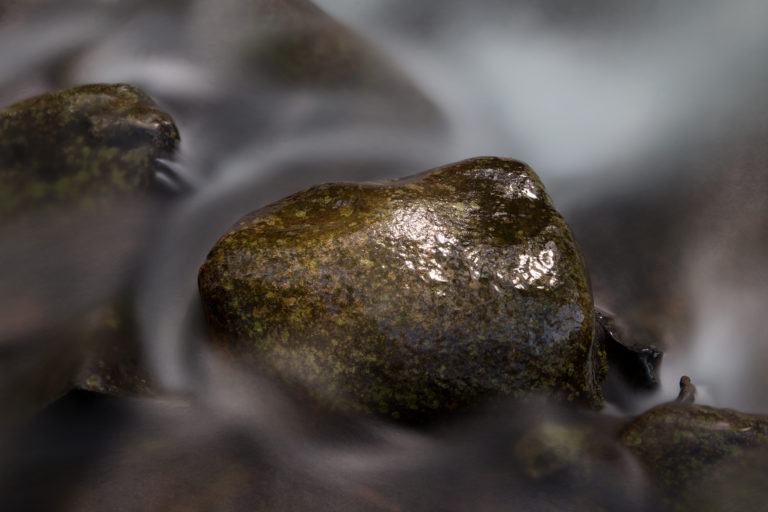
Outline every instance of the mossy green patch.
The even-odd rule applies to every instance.
[[[653,408],[640,416],[625,427],[621,434],[621,440],[647,467],[675,506],[686,510],[690,509],[687,505],[690,498],[701,494],[700,484],[705,479],[711,478],[721,465],[740,460],[756,449],[768,447],[768,416],[746,414],[727,409],[719,409],[700,405],[676,403],[668,403]]]
[[[398,180],[376,183],[343,183],[318,185],[257,211],[240,220],[212,249],[199,274],[200,291],[216,341],[242,358],[301,384],[328,402],[327,388],[341,392],[331,400],[340,405],[406,419],[468,406],[485,396],[502,393],[526,396],[533,391],[598,407],[602,403],[600,385],[604,354],[592,341],[594,317],[584,264],[566,223],[552,206],[542,184],[531,169],[518,161],[496,158],[474,158]]]
[[[6,222],[27,211],[44,209],[63,205],[85,207],[107,203],[119,195],[147,192],[153,186],[157,158],[171,158],[180,139],[174,121],[144,93],[133,86],[122,84],[92,84],[56,91],[22,101],[0,111],[0,217]]]

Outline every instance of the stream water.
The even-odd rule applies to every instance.
[[[149,1],[39,0],[0,3],[0,105],[75,83],[127,82],[145,89],[176,120],[183,140],[178,161],[170,166],[194,191],[153,216],[142,205],[118,206],[107,216],[60,226],[35,221],[0,233],[0,394],[10,432],[60,396],[39,383],[56,373],[45,356],[62,362],[80,355],[50,333],[122,290],[135,314],[144,355],[161,392],[155,400],[68,395],[5,448],[3,510],[510,510],[567,510],[576,503],[597,503],[611,510],[652,510],[658,505],[637,463],[613,445],[614,455],[598,460],[583,481],[568,475],[532,484],[504,458],[535,420],[569,417],[609,432],[623,416],[676,397],[680,375],[690,375],[699,390],[698,403],[768,414],[768,332],[763,325],[768,296],[766,221],[768,217],[768,60],[768,4],[757,0],[648,2],[525,0],[508,2],[317,0],[319,7],[352,30],[352,44],[362,44],[339,62],[329,58],[309,75],[278,81],[250,63],[263,40],[311,28],[312,38],[344,28],[302,1],[188,0]],[[415,431],[369,419],[338,417],[303,409],[257,376],[238,373],[207,351],[196,283],[197,270],[216,239],[241,215],[314,183],[399,177],[479,154],[523,159],[535,169],[573,229],[589,266],[596,304],[623,321],[634,338],[664,350],[660,390],[635,397],[621,413],[614,403],[597,419],[564,410],[502,404],[434,432]],[[29,293],[48,308],[31,312],[18,306]]]

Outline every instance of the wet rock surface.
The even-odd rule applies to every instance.
[[[133,86],[124,84],[93,84],[64,89],[21,101],[0,111],[0,213],[4,223],[21,214],[62,205],[92,208],[98,205],[103,206],[127,194],[145,193],[156,186],[156,173],[160,168],[157,159],[171,158],[179,141],[178,131],[171,117],[160,109],[145,93]]]
[[[594,317],[583,261],[564,221],[552,206],[537,176],[523,163],[497,158],[474,158],[391,182],[323,184],[298,193],[244,217],[213,247],[199,273],[200,292],[217,345],[245,361],[265,367],[326,397],[336,394],[338,405],[402,418],[455,409],[475,402],[480,396],[499,393],[519,396],[538,390],[593,406],[601,405],[600,381],[605,355],[593,342]]]
[[[596,339],[605,348],[608,365],[608,371],[603,386],[603,390],[608,401],[621,408],[630,408],[634,402],[658,388],[660,383],[659,370],[663,355],[655,346],[641,344],[635,341],[633,336],[627,334],[627,329],[620,325],[619,321],[611,315],[596,308]]]

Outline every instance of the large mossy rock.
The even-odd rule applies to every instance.
[[[326,400],[333,395],[337,405],[403,418],[421,417],[432,412],[452,410],[475,402],[480,397],[498,393],[522,396],[536,391],[596,407],[602,403],[600,384],[604,363],[603,349],[593,343],[594,315],[584,264],[565,221],[553,207],[536,173],[520,162],[497,158],[474,158],[398,180],[376,183],[338,183],[315,186],[250,214],[238,221],[210,252],[199,274],[200,291],[216,343],[245,361],[277,373]]]
[[[154,186],[158,158],[171,158],[179,141],[178,131],[171,117],[157,106],[148,95],[130,84],[91,84],[56,91],[22,101],[0,111],[0,217],[6,222],[21,213],[61,206],[90,206],[108,204],[116,198],[139,192],[145,193]]]

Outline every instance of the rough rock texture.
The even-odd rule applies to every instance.
[[[396,417],[417,417],[429,412],[450,410],[473,403],[479,396],[501,393],[519,396],[541,391],[594,406],[603,402],[599,385],[604,365],[604,352],[593,343],[594,314],[583,262],[566,223],[553,207],[535,172],[520,162],[497,158],[475,158],[389,182],[324,184],[302,191],[244,217],[213,247],[199,273],[200,292],[216,342],[248,362],[267,368],[325,398],[335,394],[337,404]]]
[[[157,158],[171,158],[180,138],[173,120],[144,93],[133,86],[122,84],[92,84],[56,91],[16,103],[0,112],[0,217],[6,222],[19,213],[61,204],[86,206],[106,204],[118,195],[151,189],[158,169]]]
[[[674,504],[684,506],[691,498],[701,495],[701,482],[714,479],[723,465],[740,467],[739,461],[748,461],[750,454],[759,448],[763,450],[768,446],[768,416],[752,415],[725,409],[676,402],[659,405],[644,413],[624,428],[621,434],[621,440],[647,467]]]

